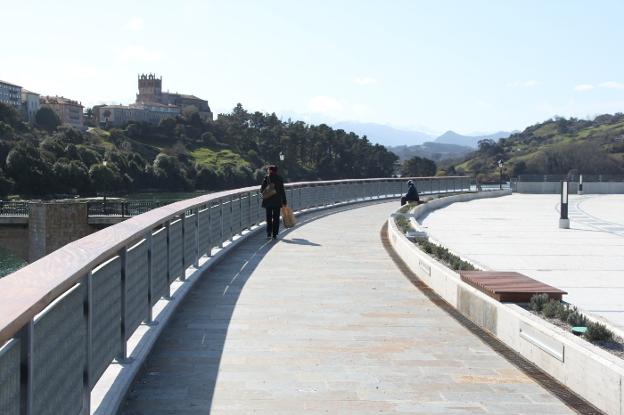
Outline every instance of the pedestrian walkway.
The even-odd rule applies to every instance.
[[[286,233],[276,242],[265,241],[262,232],[240,245],[221,263],[204,275],[180,306],[158,341],[120,411],[122,415],[269,414],[565,414],[573,412],[555,397],[494,351],[470,331],[433,303],[402,274],[385,250],[380,237],[380,228],[398,203],[392,202],[341,211],[332,214],[320,213],[303,218],[301,225]]]

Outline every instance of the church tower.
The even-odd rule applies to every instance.
[[[137,94],[136,101],[138,103],[162,103],[162,77],[157,78],[155,74],[142,74],[138,76],[138,87],[139,93]]]

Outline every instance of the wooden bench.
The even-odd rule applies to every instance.
[[[552,299],[561,300],[563,295],[568,293],[567,292],[543,283],[527,276],[516,272],[484,271],[460,271],[461,280],[501,302],[507,302],[524,303],[529,302],[532,295],[545,293]]]

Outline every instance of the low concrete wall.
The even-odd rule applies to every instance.
[[[601,410],[612,415],[624,415],[624,361],[609,353],[547,322],[514,304],[501,303],[463,282],[459,275],[425,253],[405,237],[391,217],[388,224],[389,239],[393,247],[410,269],[432,289],[474,323],[494,334],[503,342]],[[413,212],[418,217],[452,203],[486,197],[495,197],[502,196],[501,191],[454,196],[433,201],[417,207]]]
[[[519,182],[514,185],[514,192],[520,193],[537,194],[560,194],[560,182]],[[624,194],[624,182],[585,182],[583,185],[584,194]],[[575,194],[578,190],[578,182],[570,182],[570,193]]]

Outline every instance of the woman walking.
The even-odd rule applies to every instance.
[[[272,165],[267,168],[267,175],[264,179],[260,189],[262,197],[262,207],[266,209],[266,219],[267,229],[266,227],[267,238],[271,238],[276,239],[279,231],[280,211],[281,207],[287,205],[287,203],[283,179],[277,174],[278,168]]]

